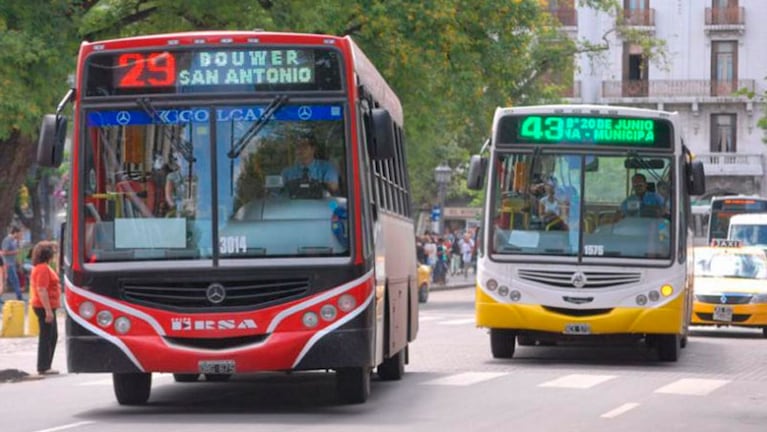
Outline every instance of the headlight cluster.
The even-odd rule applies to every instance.
[[[635,299],[636,304],[640,306],[644,306],[648,304],[648,302],[656,302],[662,298],[660,297],[668,297],[672,295],[674,291],[673,286],[669,284],[663,284],[659,290],[653,290],[649,291],[646,295],[642,294],[637,295]]]
[[[503,297],[507,297],[513,302],[518,302],[521,298],[521,293],[517,290],[511,289],[505,285],[499,285],[495,279],[488,279],[485,285],[489,291],[496,292],[499,296]]]
[[[324,304],[319,308],[319,312],[311,311],[312,310],[304,312],[302,319],[302,323],[305,327],[310,329],[315,327],[319,324],[321,320],[325,322],[333,322],[339,315],[338,310],[347,313],[354,309],[358,305],[355,297],[350,294],[342,294],[337,300],[335,304],[331,303]]]
[[[112,327],[117,334],[125,334],[129,332],[131,328],[131,322],[129,318],[122,316],[115,317],[112,311],[105,309],[97,311],[95,304],[89,301],[84,301],[79,305],[78,312],[81,317],[90,321],[95,315],[96,319],[96,323],[101,327],[105,329]]]

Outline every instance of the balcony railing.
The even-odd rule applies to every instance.
[[[755,90],[755,80],[751,79],[733,81],[691,80],[661,80],[639,81],[602,81],[602,97],[700,97],[715,96],[713,97],[738,96],[733,94],[742,88],[752,92]]]
[[[726,26],[739,25],[741,26],[745,24],[745,13],[743,7],[733,7],[715,8],[707,7],[705,10],[705,26]]]
[[[555,9],[551,9],[550,12],[553,16],[557,18],[564,27],[577,27],[578,22],[577,17],[577,10],[573,8],[557,8]]]
[[[707,154],[695,154],[695,158],[703,162],[704,168],[704,172],[706,176],[763,176],[763,156],[759,154],[731,153],[709,153]]]
[[[624,9],[624,14],[625,24],[631,26],[636,26],[655,27],[655,10],[652,8],[648,8],[646,9]]]

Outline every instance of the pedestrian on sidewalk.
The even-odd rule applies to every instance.
[[[30,277],[30,289],[35,291],[32,301],[32,306],[39,323],[39,331],[37,365],[37,370],[40,375],[51,375],[60,373],[51,367],[58,338],[56,311],[60,306],[61,288],[59,277],[50,265],[56,253],[57,246],[55,242],[47,241],[40,241],[34,248],[32,254],[32,261],[33,267]]]
[[[6,273],[8,283],[14,290],[17,300],[23,300],[23,297],[20,283],[18,275],[17,258],[22,237],[22,232],[18,227],[14,226],[10,230],[8,236],[4,238],[1,245],[3,258],[5,264],[4,266]]]

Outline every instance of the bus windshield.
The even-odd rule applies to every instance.
[[[215,255],[224,258],[312,256],[348,256],[346,204],[346,140],[343,104],[304,104],[284,102],[266,115],[268,104],[225,104],[214,106],[174,105],[131,105],[86,111],[85,180],[82,188],[86,218],[86,262],[210,258]]]
[[[491,253],[506,255],[540,255],[641,258],[646,259],[670,259],[672,253],[671,232],[672,206],[674,191],[670,185],[672,158],[666,155],[651,158],[627,155],[602,155],[561,152],[511,152],[499,154],[492,178],[494,230]]]

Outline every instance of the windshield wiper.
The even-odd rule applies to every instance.
[[[188,163],[195,162],[192,145],[187,141],[181,137],[172,133],[168,128],[163,128],[165,134],[173,148],[181,154]],[[165,125],[169,125],[162,118],[152,104],[150,99],[147,97],[137,99],[136,103],[143,111],[151,117],[154,122]]]
[[[238,140],[233,147],[227,154],[230,159],[238,157],[249,141],[255,137],[260,131],[271,119],[278,109],[279,110],[288,100],[288,95],[277,95],[270,103],[258,118],[242,136]]]

